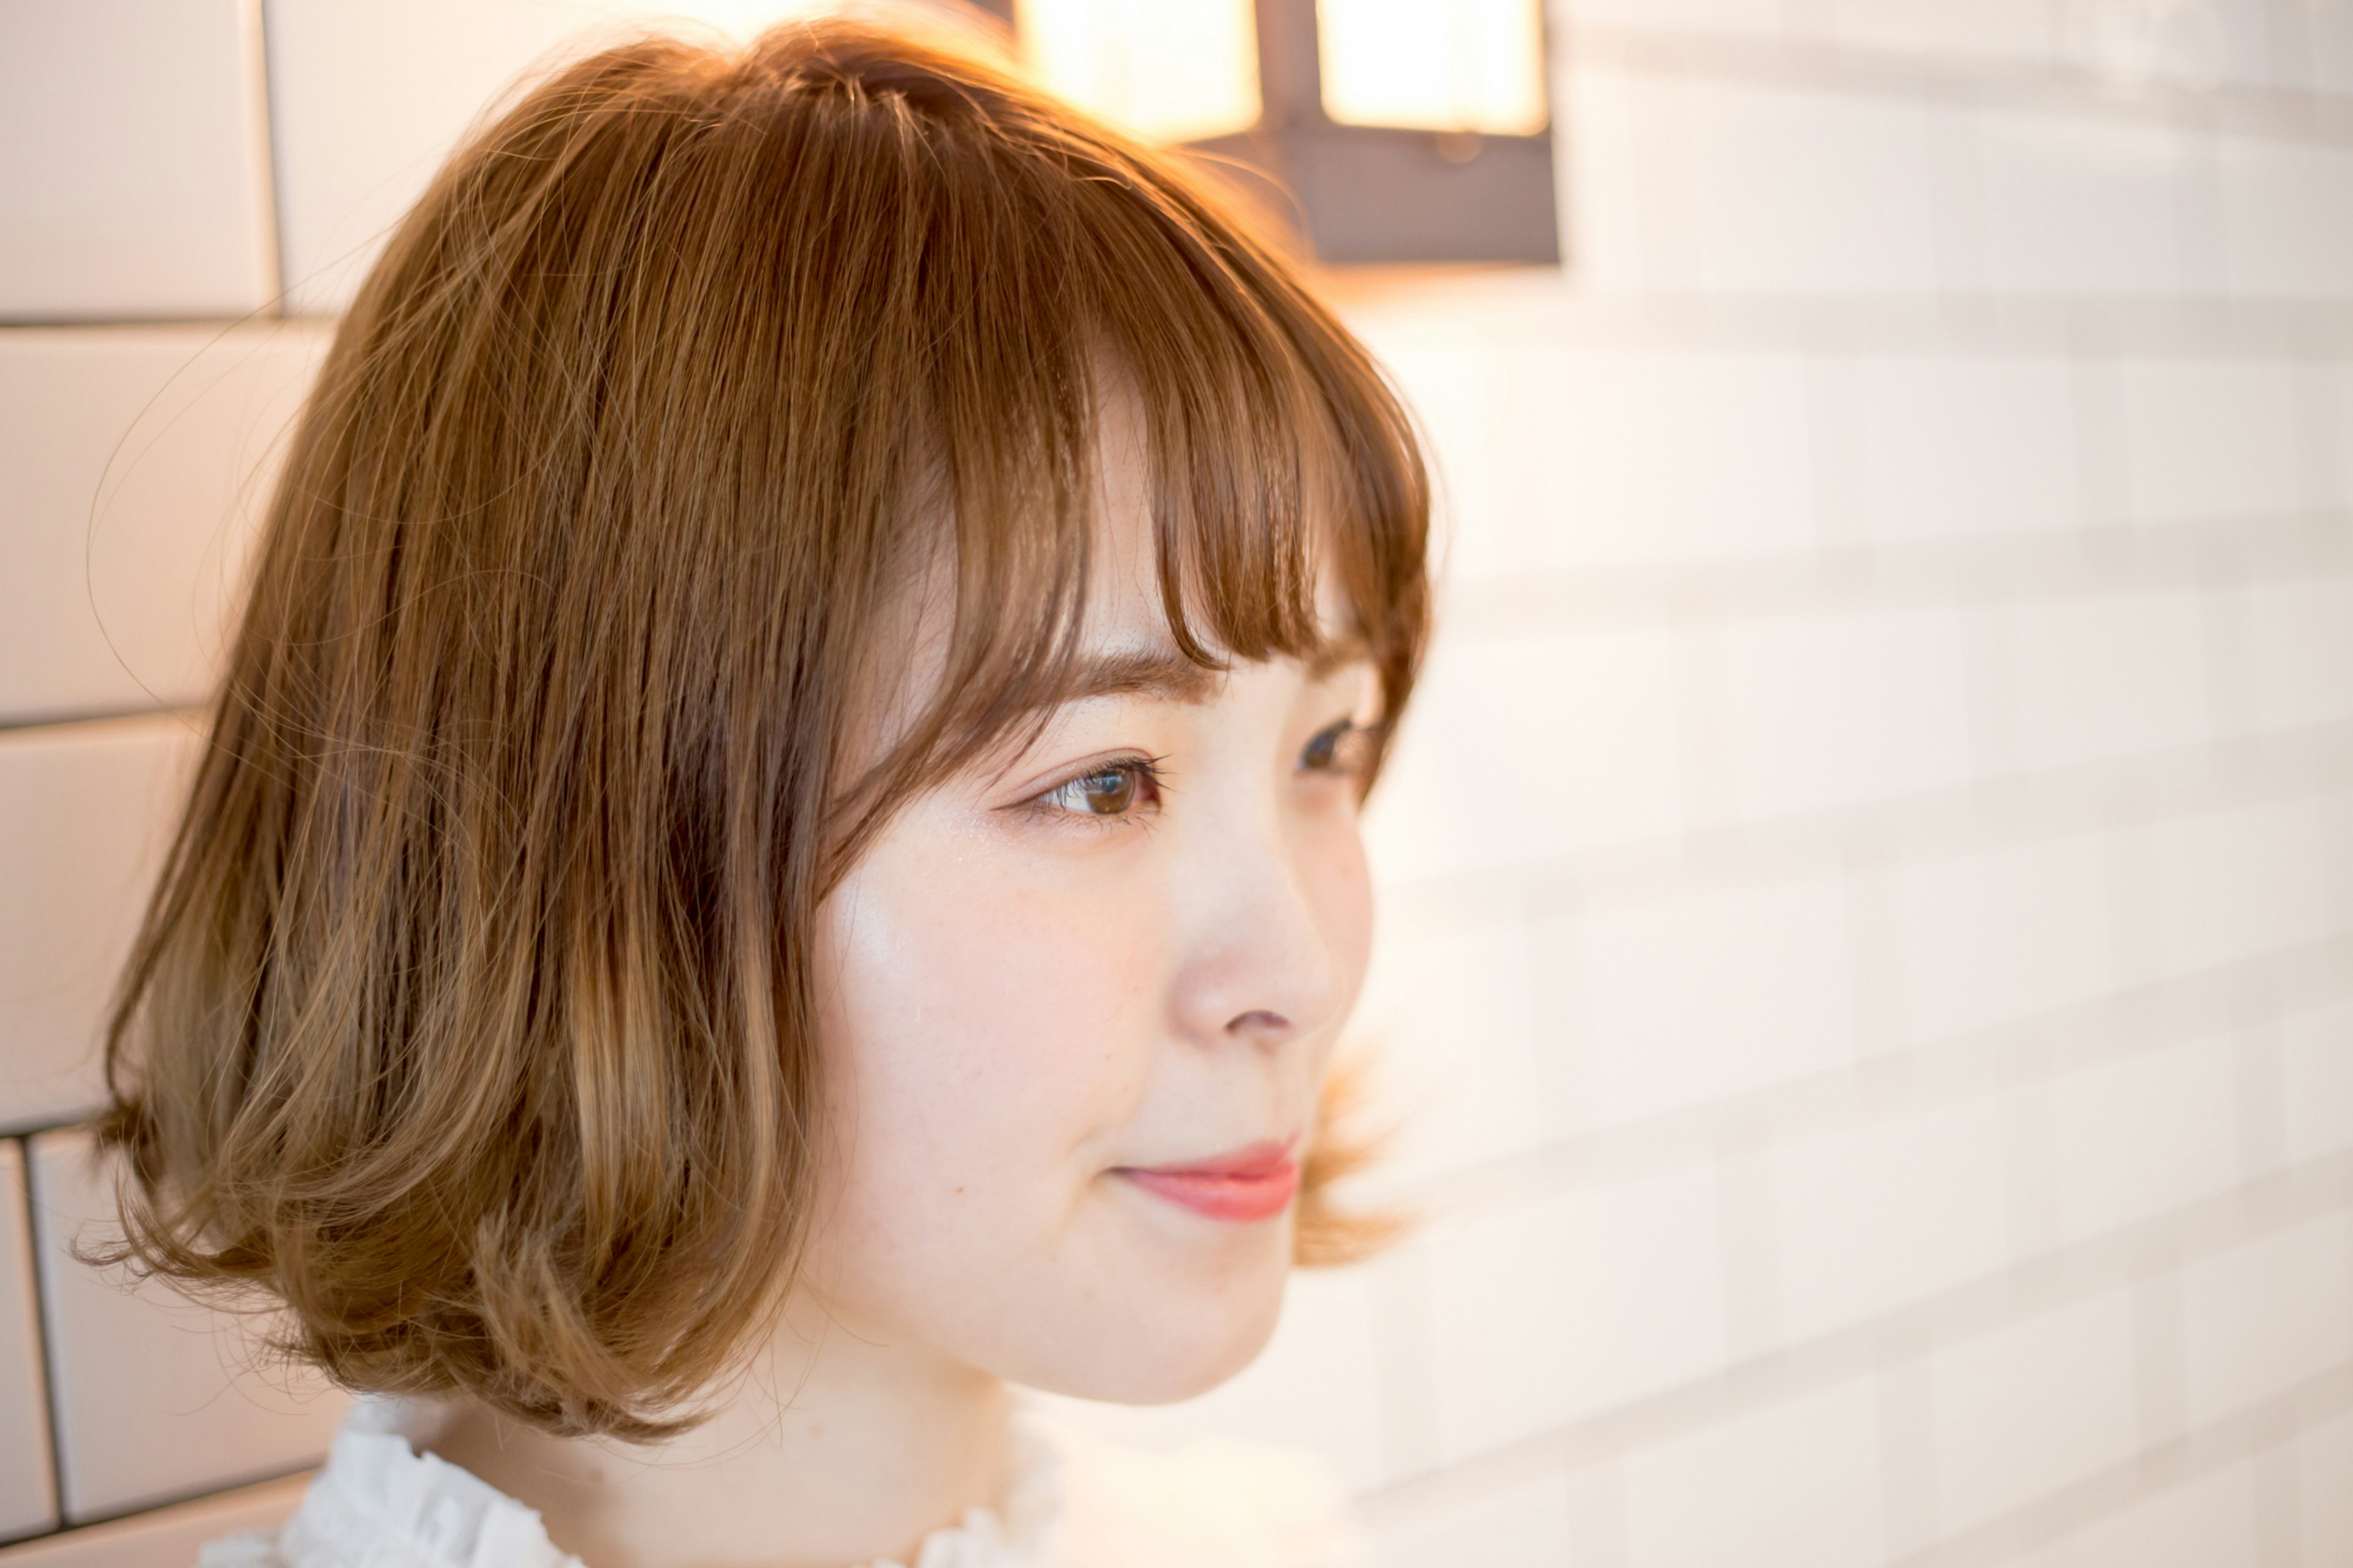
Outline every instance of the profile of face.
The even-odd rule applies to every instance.
[[[867,1341],[924,1348],[1012,1382],[1091,1398],[1150,1404],[1199,1394],[1246,1365],[1271,1333],[1292,1255],[1295,1193],[1329,1053],[1361,985],[1371,937],[1371,899],[1358,823],[1366,728],[1377,719],[1378,682],[1361,658],[1314,668],[1288,658],[1208,671],[1180,656],[1160,611],[1143,459],[1131,418],[1106,420],[1097,501],[1101,537],[1074,695],[1029,733],[901,808],[819,910],[816,984],[829,1128],[802,1287],[841,1328]]]

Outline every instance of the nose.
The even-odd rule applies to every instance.
[[[1345,945],[1351,941],[1348,878],[1361,872],[1319,864],[1314,835],[1293,830],[1279,820],[1267,820],[1198,856],[1187,905],[1186,942],[1173,999],[1179,1033],[1203,1045],[1240,1042],[1271,1050],[1324,1029],[1347,1003]]]

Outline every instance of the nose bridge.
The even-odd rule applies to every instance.
[[[1185,954],[1178,977],[1177,1006],[1186,1033],[1205,1040],[1245,1035],[1271,1045],[1312,1032],[1327,1021],[1341,985],[1339,960],[1304,872],[1303,847],[1278,801],[1268,800],[1234,806],[1202,826],[1220,841],[1202,847],[1187,907]]]

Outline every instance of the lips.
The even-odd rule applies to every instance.
[[[1288,1143],[1265,1141],[1205,1161],[1152,1167],[1118,1167],[1113,1173],[1154,1195],[1209,1218],[1232,1223],[1251,1223],[1270,1219],[1286,1211],[1297,1191],[1301,1173]]]

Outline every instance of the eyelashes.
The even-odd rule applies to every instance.
[[[1020,804],[1022,811],[1038,818],[1099,826],[1147,826],[1162,805],[1168,781],[1166,758],[1136,753],[1090,763],[1083,770]],[[1316,731],[1302,746],[1294,769],[1299,775],[1362,779],[1377,755],[1383,727],[1343,718]]]
[[[1158,806],[1166,782],[1165,759],[1136,755],[1092,764],[1084,771],[1025,803],[1040,816],[1077,817],[1097,821],[1136,821],[1138,806]]]

